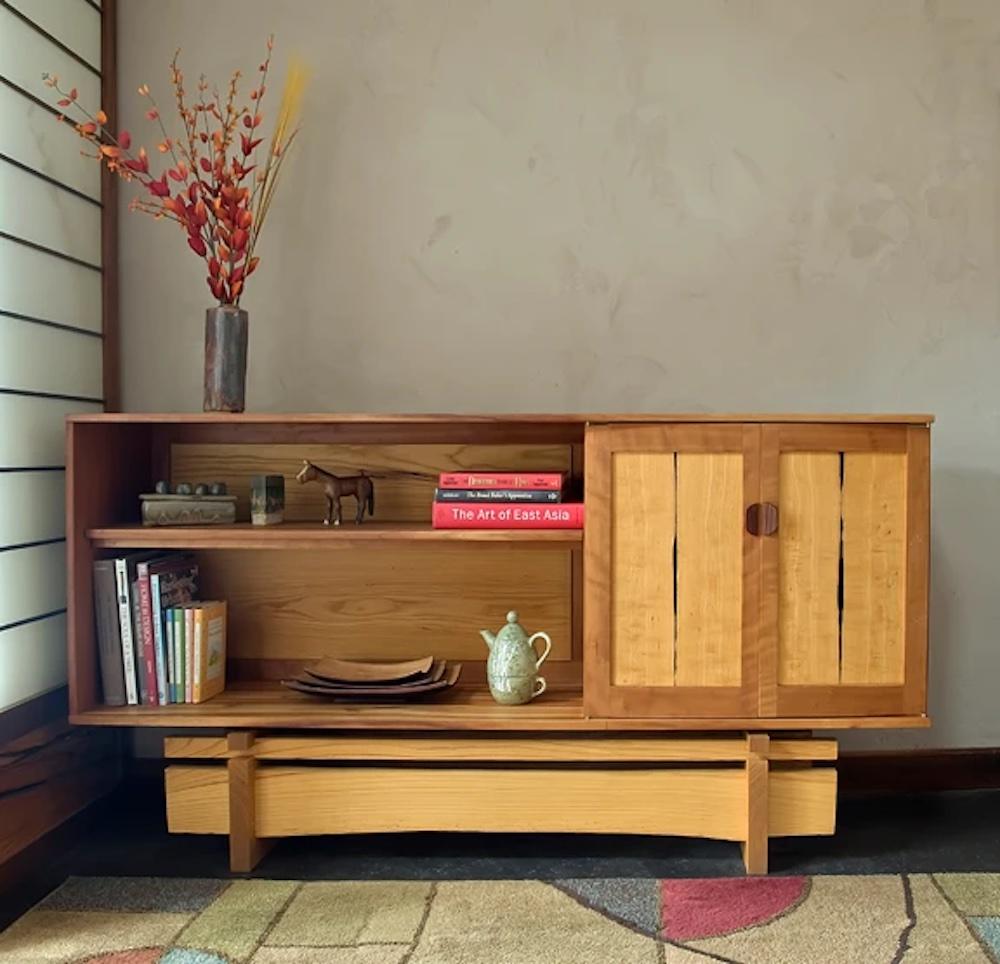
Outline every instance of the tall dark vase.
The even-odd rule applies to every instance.
[[[248,339],[248,316],[246,311],[231,305],[221,305],[206,310],[204,389],[203,409],[207,412],[242,412],[245,407],[245,393]]]

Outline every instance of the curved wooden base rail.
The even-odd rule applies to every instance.
[[[418,831],[626,833],[706,837],[740,842],[747,873],[766,874],[769,837],[834,833],[837,771],[830,765],[837,755],[836,740],[748,733],[721,737],[585,738],[557,735],[490,738],[471,736],[260,736],[239,730],[224,737],[172,737],[165,740],[166,757],[189,762],[169,765],[166,775],[168,829],[174,833],[229,834],[232,871],[250,872],[274,838],[302,835]]]

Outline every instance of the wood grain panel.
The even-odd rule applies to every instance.
[[[843,683],[867,685],[902,684],[904,680],[904,627],[905,621],[907,472],[905,455],[850,453],[845,455],[843,504],[844,598],[841,678]]]
[[[569,471],[571,464],[570,445],[256,445],[224,445],[174,444],[171,457],[173,482],[223,480],[238,498],[238,512],[244,516],[249,512],[250,477],[259,474],[282,474],[285,478],[286,507],[285,518],[290,521],[321,521],[325,510],[321,487],[315,483],[301,485],[294,480],[305,458],[339,475],[356,474],[362,467],[375,476],[375,519],[383,521],[429,521],[434,490],[439,474],[444,471],[501,470]],[[377,477],[397,473],[395,477]],[[353,499],[344,503],[353,507]]]
[[[592,735],[585,737],[533,735],[526,737],[477,736],[440,736],[414,734],[407,736],[346,736],[340,735],[260,736],[249,750],[257,760],[268,761],[474,762],[478,761],[595,763],[599,762],[660,763],[683,762],[744,762],[748,757],[748,740],[742,736],[719,735],[652,737],[620,737]],[[764,756],[768,760],[793,761],[836,760],[838,747],[834,739],[780,738],[771,739]],[[224,760],[234,755],[225,737],[208,736],[174,737],[164,739],[164,756],[169,759]]]
[[[529,632],[544,629],[554,641],[550,660],[570,659],[571,560],[569,551],[538,551],[497,547],[485,552],[475,547],[399,548],[391,552],[368,546],[321,556],[307,551],[259,552],[222,551],[202,553],[199,557],[205,598],[226,598],[229,604],[229,657],[312,660],[327,654],[353,658],[405,658],[424,651],[448,659],[486,660],[488,651],[479,629],[499,630],[508,609],[516,609]]]
[[[739,686],[741,681],[743,602],[743,456],[738,453],[677,454],[677,587],[676,686]]]
[[[97,333],[101,332],[101,275],[97,272],[0,237],[0,311],[6,311],[82,328]],[[48,123],[55,123],[48,114]]]
[[[257,834],[265,837],[333,833],[393,832],[412,831],[649,833],[738,840],[745,830],[744,773],[737,769],[632,770],[323,768],[275,766],[257,769]],[[167,769],[168,828],[173,832],[216,833],[229,832],[225,768],[172,766]]]
[[[613,685],[671,686],[674,682],[674,639],[675,635],[673,549],[676,519],[675,482],[675,458],[673,453],[615,453],[612,457],[611,635],[611,677]]]
[[[0,473],[0,548],[63,537],[65,530],[65,474],[61,471],[21,472]]]
[[[835,832],[837,775],[835,767],[818,767],[814,768],[784,770],[772,768],[769,776],[768,787],[768,836],[831,835]]]
[[[779,633],[778,682],[782,685],[829,684],[838,682],[840,634],[838,600],[841,512],[840,457],[837,452],[781,453],[779,471]]]

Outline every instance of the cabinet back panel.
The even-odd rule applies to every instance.
[[[673,548],[676,518],[675,479],[675,458],[673,453],[618,452],[612,456],[612,474],[611,645],[611,672],[613,685],[670,686],[674,684],[674,641],[675,633]]]
[[[788,452],[780,456],[779,599],[779,683],[786,685],[902,685],[904,678],[907,456],[899,452]]]
[[[677,453],[677,587],[676,682],[677,686],[739,686],[741,681],[741,650],[743,611],[743,456],[739,453]]]
[[[479,629],[499,630],[508,609],[516,608],[526,629],[547,631],[553,640],[550,662],[571,660],[571,551],[500,547],[408,547],[391,550],[368,546],[340,552],[218,550],[199,553],[204,598],[226,598],[229,608],[228,657],[235,660],[312,660],[328,655],[350,658],[403,659],[431,653],[440,658],[483,661],[489,654]]]
[[[248,517],[250,480],[253,475],[282,474],[285,480],[285,518],[289,521],[321,521],[326,510],[320,483],[299,484],[295,479],[305,458],[338,475],[354,475],[364,468],[375,479],[375,520],[410,522],[429,521],[435,486],[440,472],[485,471],[568,471],[571,466],[571,445],[477,445],[455,444],[340,445],[308,444],[209,444],[175,443],[171,450],[171,482],[224,481],[237,499],[238,517]],[[353,512],[355,503],[349,496],[344,503],[345,519]]]

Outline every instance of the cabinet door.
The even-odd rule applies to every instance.
[[[775,425],[762,429],[762,498],[778,506],[778,530],[764,540],[761,712],[784,717],[909,715],[925,713],[926,685],[929,488],[929,429],[899,425]]]
[[[758,624],[760,539],[745,533],[745,508],[758,500],[760,428],[755,425],[681,425],[589,426],[585,446],[586,526],[584,534],[585,711],[592,716],[662,716],[707,717],[756,715],[758,694],[754,635]]]

